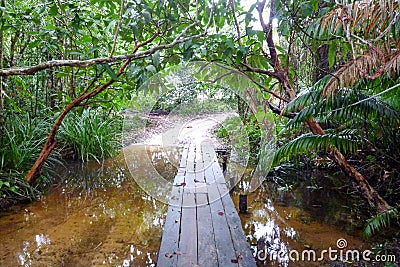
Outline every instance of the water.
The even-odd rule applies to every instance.
[[[0,266],[154,266],[166,216],[167,205],[149,196],[137,184],[135,179],[140,178],[144,179],[156,170],[167,180],[173,181],[180,155],[180,148],[172,147],[162,150],[159,146],[135,145],[127,148],[132,155],[129,162],[137,167],[128,171],[122,154],[114,159],[102,163],[70,164],[67,169],[59,170],[64,180],[50,191],[42,200],[28,204],[14,206],[0,214]],[[328,188],[311,188],[300,183],[283,186],[273,182],[265,183],[256,191],[248,194],[248,214],[240,214],[244,231],[258,261],[258,266],[330,266],[328,261],[315,261],[291,262],[287,255],[282,257],[272,257],[279,252],[302,251],[311,249],[317,251],[317,256],[323,249],[336,248],[338,239],[345,239],[349,249],[365,250],[371,246],[359,238],[360,234],[358,228],[352,227],[352,214],[343,213],[343,205],[351,205],[348,201]],[[240,183],[232,194],[234,202],[238,205],[239,194],[244,192]],[[150,157],[152,164],[142,163]]]
[[[40,201],[25,205],[14,206],[9,211],[1,213],[0,222],[0,266],[154,266],[164,223],[167,207],[166,205],[150,197],[139,188],[124,164],[123,156],[108,160],[101,164],[94,162],[86,164],[73,164],[66,170],[62,170],[65,180]],[[143,158],[146,154],[151,155],[156,169],[166,177],[173,179],[176,170],[173,164],[168,161],[175,152],[175,158],[179,160],[179,151],[175,149],[161,151],[156,147],[140,146],[134,148],[138,159]],[[148,170],[139,168],[134,175],[143,176],[147,175]]]
[[[316,258],[319,258],[322,250],[327,250],[330,248],[338,250],[337,243],[339,239],[345,239],[348,244],[347,248],[362,251],[366,249],[370,249],[370,244],[365,242],[361,239],[359,230],[346,231],[344,226],[333,225],[334,219],[329,222],[329,217],[336,213],[333,209],[316,215],[320,206],[314,206],[313,201],[306,203],[307,199],[299,198],[299,192],[300,188],[289,191],[275,191],[264,184],[256,192],[248,194],[248,214],[240,214],[244,231],[257,259],[257,266],[333,266],[331,260],[325,256],[325,259],[321,261],[316,260],[294,261],[290,261],[288,256],[291,251],[300,253],[300,259],[302,251],[309,250],[316,251]],[[233,192],[233,201],[238,204],[239,198],[239,192]],[[303,207],[292,203],[300,201]],[[283,198],[285,202],[278,200]],[[334,265],[337,266],[347,266],[345,265]],[[283,253],[281,257],[279,253]]]

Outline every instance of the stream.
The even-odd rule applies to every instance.
[[[160,136],[154,136],[145,142],[128,146],[116,157],[103,162],[73,163],[59,170],[62,181],[51,189],[45,197],[33,203],[16,205],[0,213],[0,266],[155,266],[156,259],[167,211],[167,205],[148,194],[137,183],[138,179],[144,179],[156,171],[167,181],[173,181],[178,165],[183,140],[188,136],[202,134],[216,125],[220,120],[200,119],[192,120],[183,127],[187,132],[181,134],[182,138],[169,143],[164,147],[159,145]],[[343,214],[341,207],[350,203],[328,188],[311,189],[300,184],[287,188],[277,188],[275,184],[264,183],[255,191],[248,194],[248,212],[240,215],[245,233],[250,244],[258,258],[257,266],[338,266],[327,260],[292,263],[288,257],[271,257],[271,252],[312,249],[318,251],[337,247],[337,241],[343,238],[351,249],[366,250],[371,246],[362,240],[358,231],[353,229],[348,214]],[[231,194],[235,204],[238,205],[241,189],[239,185]],[[348,222],[350,226],[338,225],[338,222]],[[127,154],[131,155],[127,164],[125,159]],[[200,131],[196,125],[204,125]],[[268,255],[262,254],[265,249]],[[144,162],[150,160],[151,164]]]

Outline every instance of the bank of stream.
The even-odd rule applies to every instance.
[[[136,155],[128,161],[130,165],[140,166],[140,168],[128,168],[122,151],[117,157],[101,162],[75,163],[59,170],[62,182],[52,188],[42,200],[27,204],[16,205],[1,213],[0,222],[0,266],[155,266],[156,259],[167,211],[167,205],[147,194],[135,181],[139,178],[144,179],[155,170],[166,180],[173,180],[179,160],[181,148],[178,141],[176,146],[163,147],[156,144],[134,144],[127,147],[130,155]],[[350,215],[331,211],[344,205],[349,205],[348,200],[334,196],[330,188],[316,188],[302,187],[299,183],[292,188],[278,188],[275,184],[266,182],[254,192],[248,194],[248,212],[241,215],[243,228],[250,244],[258,258],[258,266],[346,266],[330,260],[290,262],[288,256],[271,258],[274,252],[295,250],[301,253],[305,250],[314,250],[318,253],[325,249],[337,249],[337,241],[341,239],[347,242],[346,248],[362,251],[371,248],[371,244],[361,239],[359,230],[350,226],[346,227],[337,225],[337,220],[329,220],[329,216],[351,217]],[[232,193],[233,200],[238,206],[240,190],[239,186]],[[142,161],[149,159],[153,163],[145,165]],[[324,205],[335,200],[335,205]],[[267,251],[269,255],[262,254],[263,249]],[[346,221],[351,225],[351,220],[342,219]],[[201,121],[191,121],[195,124]],[[336,221],[335,225],[329,221]]]

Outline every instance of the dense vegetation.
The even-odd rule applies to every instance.
[[[380,214],[367,228],[370,233],[398,214],[396,209],[399,203],[400,107],[400,43],[399,2],[394,0],[374,1],[259,1],[244,8],[245,1],[135,1],[131,0],[43,1],[0,0],[0,7],[0,163],[0,198],[7,199],[23,196],[36,197],[56,176],[50,172],[61,159],[71,157],[83,160],[108,158],[119,145],[118,140],[121,127],[120,114],[132,100],[139,106],[144,105],[143,94],[156,93],[140,91],[141,85],[157,71],[189,61],[202,60],[219,62],[236,69],[254,81],[257,86],[259,100],[276,114],[279,147],[274,164],[290,160],[300,160],[316,166],[323,160],[331,167],[341,170],[349,179],[341,182],[352,184],[375,214]],[[167,95],[157,99],[156,108],[170,111],[177,104],[167,100],[182,101],[195,98],[194,88],[187,87],[182,99],[174,99]],[[249,118],[249,133],[257,135],[259,126]]]

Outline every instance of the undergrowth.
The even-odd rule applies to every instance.
[[[111,157],[115,155],[115,149],[120,147],[122,120],[116,116],[110,116],[100,109],[91,109],[89,108],[84,110],[81,114],[77,113],[70,113],[64,120],[59,131],[59,140],[63,143],[64,147],[63,149],[72,150],[72,157],[80,159],[82,161],[87,161],[91,159],[98,161],[105,158]]]
[[[33,118],[28,114],[11,114],[7,119],[1,138],[0,157],[0,199],[4,200],[0,202],[0,206],[5,203],[28,199],[30,200],[38,198],[47,186],[52,183],[55,176],[55,166],[61,164],[60,154],[57,150],[53,152],[45,163],[42,170],[42,174],[39,181],[33,186],[29,185],[25,180],[25,174],[34,163],[40,153],[45,141],[52,122],[49,118]]]
[[[54,115],[46,117],[32,117],[28,114],[9,114],[2,130],[0,153],[0,209],[24,200],[32,200],[40,198],[46,190],[58,177],[57,171],[63,164],[63,160],[67,155],[85,162],[92,159],[96,161],[113,156],[116,150],[120,145],[120,137],[122,126],[122,120],[117,116],[111,116],[100,109],[92,109],[88,108],[81,112],[70,113],[63,122],[56,137],[59,146],[50,154],[43,167],[41,175],[38,181],[32,185],[26,182],[25,176],[40,154],[55,119]]]

